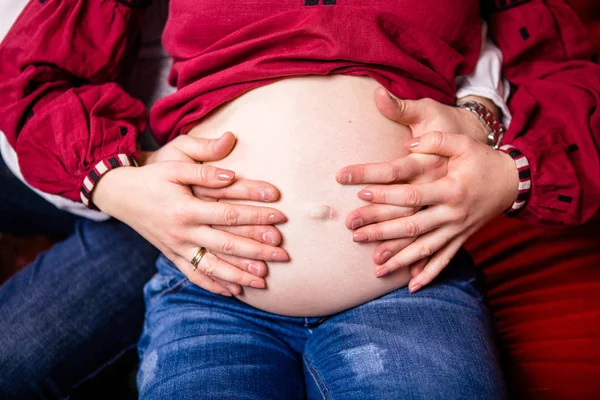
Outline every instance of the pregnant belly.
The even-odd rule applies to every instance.
[[[379,84],[371,78],[335,75],[326,77],[309,76],[287,79],[252,90],[217,109],[188,133],[197,137],[214,138],[226,131],[232,131],[237,137],[237,145],[228,157],[213,164],[234,170],[238,177],[268,181],[281,191],[281,199],[271,205],[284,213],[289,220],[278,227],[283,237],[282,247],[289,253],[291,261],[284,263],[270,263],[266,289],[245,288],[239,299],[253,306],[270,312],[293,316],[322,316],[348,309],[406,285],[410,276],[406,268],[383,278],[375,278],[372,255],[377,243],[360,244],[352,241],[352,232],[345,227],[344,221],[349,212],[368,203],[357,198],[357,192],[365,186],[342,186],[335,181],[335,172],[346,165],[395,159],[408,153],[403,144],[411,135],[407,127],[388,120],[379,113],[373,101],[373,91]],[[257,202],[239,201],[246,204],[265,205]]]

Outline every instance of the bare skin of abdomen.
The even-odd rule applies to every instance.
[[[194,137],[214,138],[229,130],[237,136],[236,146],[228,157],[212,164],[235,171],[237,177],[267,181],[276,186],[281,192],[280,200],[270,205],[284,213],[289,221],[277,226],[283,237],[282,247],[290,254],[291,262],[270,262],[266,289],[245,288],[239,299],[255,307],[274,313],[292,316],[325,316],[353,307],[406,285],[411,274],[404,268],[382,279],[375,276],[372,255],[377,243],[358,244],[352,241],[352,232],[345,227],[345,218],[350,211],[367,204],[356,196],[362,186],[343,186],[335,181],[335,172],[347,165],[395,159],[408,153],[403,143],[412,136],[409,128],[386,119],[377,110],[373,100],[374,89],[380,85],[372,78],[336,75],[324,77],[311,76],[285,79],[250,91],[212,112],[188,133]],[[239,201],[246,204],[265,205],[257,202]]]

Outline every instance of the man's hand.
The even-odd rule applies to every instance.
[[[386,240],[376,248],[374,258],[380,265],[376,269],[376,276],[383,276],[402,267],[407,267],[427,257],[431,257],[426,266],[421,265],[413,274],[409,289],[414,292],[432,281],[447,264],[470,235],[510,206],[517,197],[518,189],[518,174],[514,161],[507,155],[463,135],[435,132],[431,132],[407,142],[407,146],[413,154],[438,155],[447,159],[446,173],[432,181],[421,183],[397,184],[398,180],[414,182],[424,171],[413,167],[404,168],[408,164],[402,159],[392,162],[368,164],[352,167],[352,184],[369,183],[374,180],[386,185],[368,186],[358,193],[358,197],[373,204],[352,212],[361,215],[367,207],[382,205],[402,209],[428,207],[412,215],[394,218],[384,222],[372,223],[355,230],[355,241],[365,242]],[[338,181],[342,182],[343,170],[338,173]],[[428,168],[439,173],[443,168]],[[383,170],[388,172],[378,176]],[[364,181],[366,176],[369,182]]]
[[[434,140],[443,139],[436,151],[431,150],[430,138],[418,145],[414,142],[409,155],[396,160],[380,163],[349,166],[338,171],[336,178],[341,184],[383,184],[366,188],[358,196],[373,203],[353,211],[347,216],[346,225],[349,229],[355,230],[354,241],[384,241],[374,250],[373,259],[378,265],[376,275],[383,276],[400,267],[410,267],[413,278],[408,287],[413,291],[430,282],[441,270],[471,233],[467,229],[475,230],[489,220],[488,215],[498,215],[502,210],[483,200],[487,195],[498,201],[499,197],[515,199],[517,193],[507,186],[494,193],[493,180],[485,179],[475,173],[493,169],[490,176],[498,173],[500,163],[503,182],[511,182],[515,189],[518,183],[516,168],[511,158],[487,147],[487,131],[477,117],[468,110],[447,106],[430,99],[412,101],[393,98],[383,87],[375,90],[375,102],[381,113],[388,118],[411,128],[414,138],[434,135]],[[472,204],[483,205],[485,209],[480,213],[467,209]],[[465,199],[473,202],[456,201],[456,190],[464,194]],[[499,200],[503,206],[509,207],[513,203]],[[427,133],[432,131],[443,131],[452,133]],[[375,191],[380,198],[375,200]],[[460,225],[461,216],[465,218]]]
[[[488,132],[479,119],[474,113],[466,109],[446,105],[431,99],[411,100],[402,100],[391,96],[384,87],[375,89],[375,103],[381,113],[389,119],[409,127],[414,137],[418,137],[428,132],[437,131],[461,134],[468,136],[482,143],[487,143]],[[475,98],[481,102],[486,100]]]

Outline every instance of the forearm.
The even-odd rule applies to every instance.
[[[136,34],[141,12],[138,1],[110,2],[68,0],[45,2],[30,2],[13,26],[0,47],[0,128],[17,154],[22,173],[29,184],[45,192],[60,195],[74,201],[80,201],[80,189],[86,176],[100,161],[121,154],[129,157],[135,152],[137,135],[145,129],[146,118],[144,106],[137,100],[128,95],[115,83],[125,56]],[[66,20],[75,22],[64,25]],[[49,31],[48,26],[57,27]]]

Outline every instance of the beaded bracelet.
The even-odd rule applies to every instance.
[[[118,154],[98,162],[84,179],[80,191],[80,198],[85,206],[91,209],[98,210],[90,199],[94,187],[100,178],[109,171],[113,169],[125,166],[132,166],[137,167],[137,163],[133,157],[125,154]]]
[[[507,215],[511,215],[515,213],[519,210],[524,207],[530,195],[531,187],[531,172],[528,160],[518,149],[510,145],[503,145],[498,150],[508,154],[514,161],[518,170],[519,179],[518,194],[517,198],[510,208],[503,212]]]

